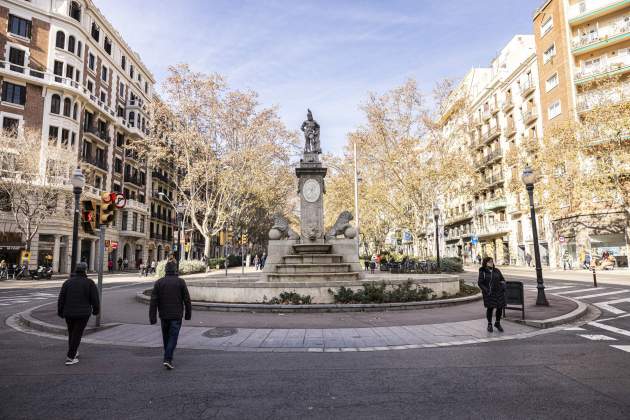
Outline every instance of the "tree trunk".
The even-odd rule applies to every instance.
[[[205,238],[204,236],[204,255],[206,258],[210,258],[210,251],[211,245],[210,236],[206,236]]]

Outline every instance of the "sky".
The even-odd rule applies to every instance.
[[[226,0],[93,0],[98,7],[152,72],[159,85],[165,77],[169,64],[188,63],[195,71],[216,72],[225,76],[231,88],[257,91],[262,106],[277,106],[284,123],[291,129],[299,129],[309,107],[321,127],[322,151],[341,154],[346,141],[346,135],[364,122],[360,106],[370,92],[383,93],[402,84],[409,78],[416,79],[421,89],[429,94],[436,82],[446,78],[460,78],[472,67],[486,66],[515,34],[532,34],[532,15],[543,0],[470,0],[304,1],[260,0],[256,1]]]

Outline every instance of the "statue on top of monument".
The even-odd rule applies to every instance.
[[[310,109],[308,109],[307,116],[307,120],[304,121],[300,129],[304,132],[305,140],[305,144],[304,153],[316,153],[321,154],[320,139],[319,140],[320,132],[320,127],[318,123],[313,119],[312,113]]]

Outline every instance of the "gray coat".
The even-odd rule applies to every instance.
[[[479,270],[478,284],[483,294],[484,306],[487,308],[502,308],[506,306],[506,300],[505,296],[506,282],[501,272],[496,268],[491,269],[482,267]]]

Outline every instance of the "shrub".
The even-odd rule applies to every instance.
[[[309,295],[300,295],[299,293],[290,291],[291,292],[281,292],[278,297],[274,297],[267,302],[269,304],[291,304],[295,305],[302,304],[312,304],[312,297]]]
[[[217,258],[212,258],[207,260],[207,264],[209,268],[214,269],[218,268],[219,269],[223,269],[226,267],[224,266],[225,258],[223,257],[219,257]],[[229,255],[228,258],[228,267],[240,267],[242,261],[241,256]]]
[[[331,289],[327,291],[333,295],[335,303],[340,303],[344,304],[353,303],[384,303],[409,302],[429,300],[435,298],[434,293],[432,289],[417,285],[410,281],[398,285],[388,290],[386,282],[374,283],[364,283],[363,288],[355,292],[351,289],[342,286],[337,292]]]
[[[199,260],[184,260],[180,261],[179,270],[180,275],[196,273],[203,272],[206,270],[206,265],[203,261]],[[155,276],[160,278],[165,276],[165,267],[168,260],[162,260],[157,263]]]

